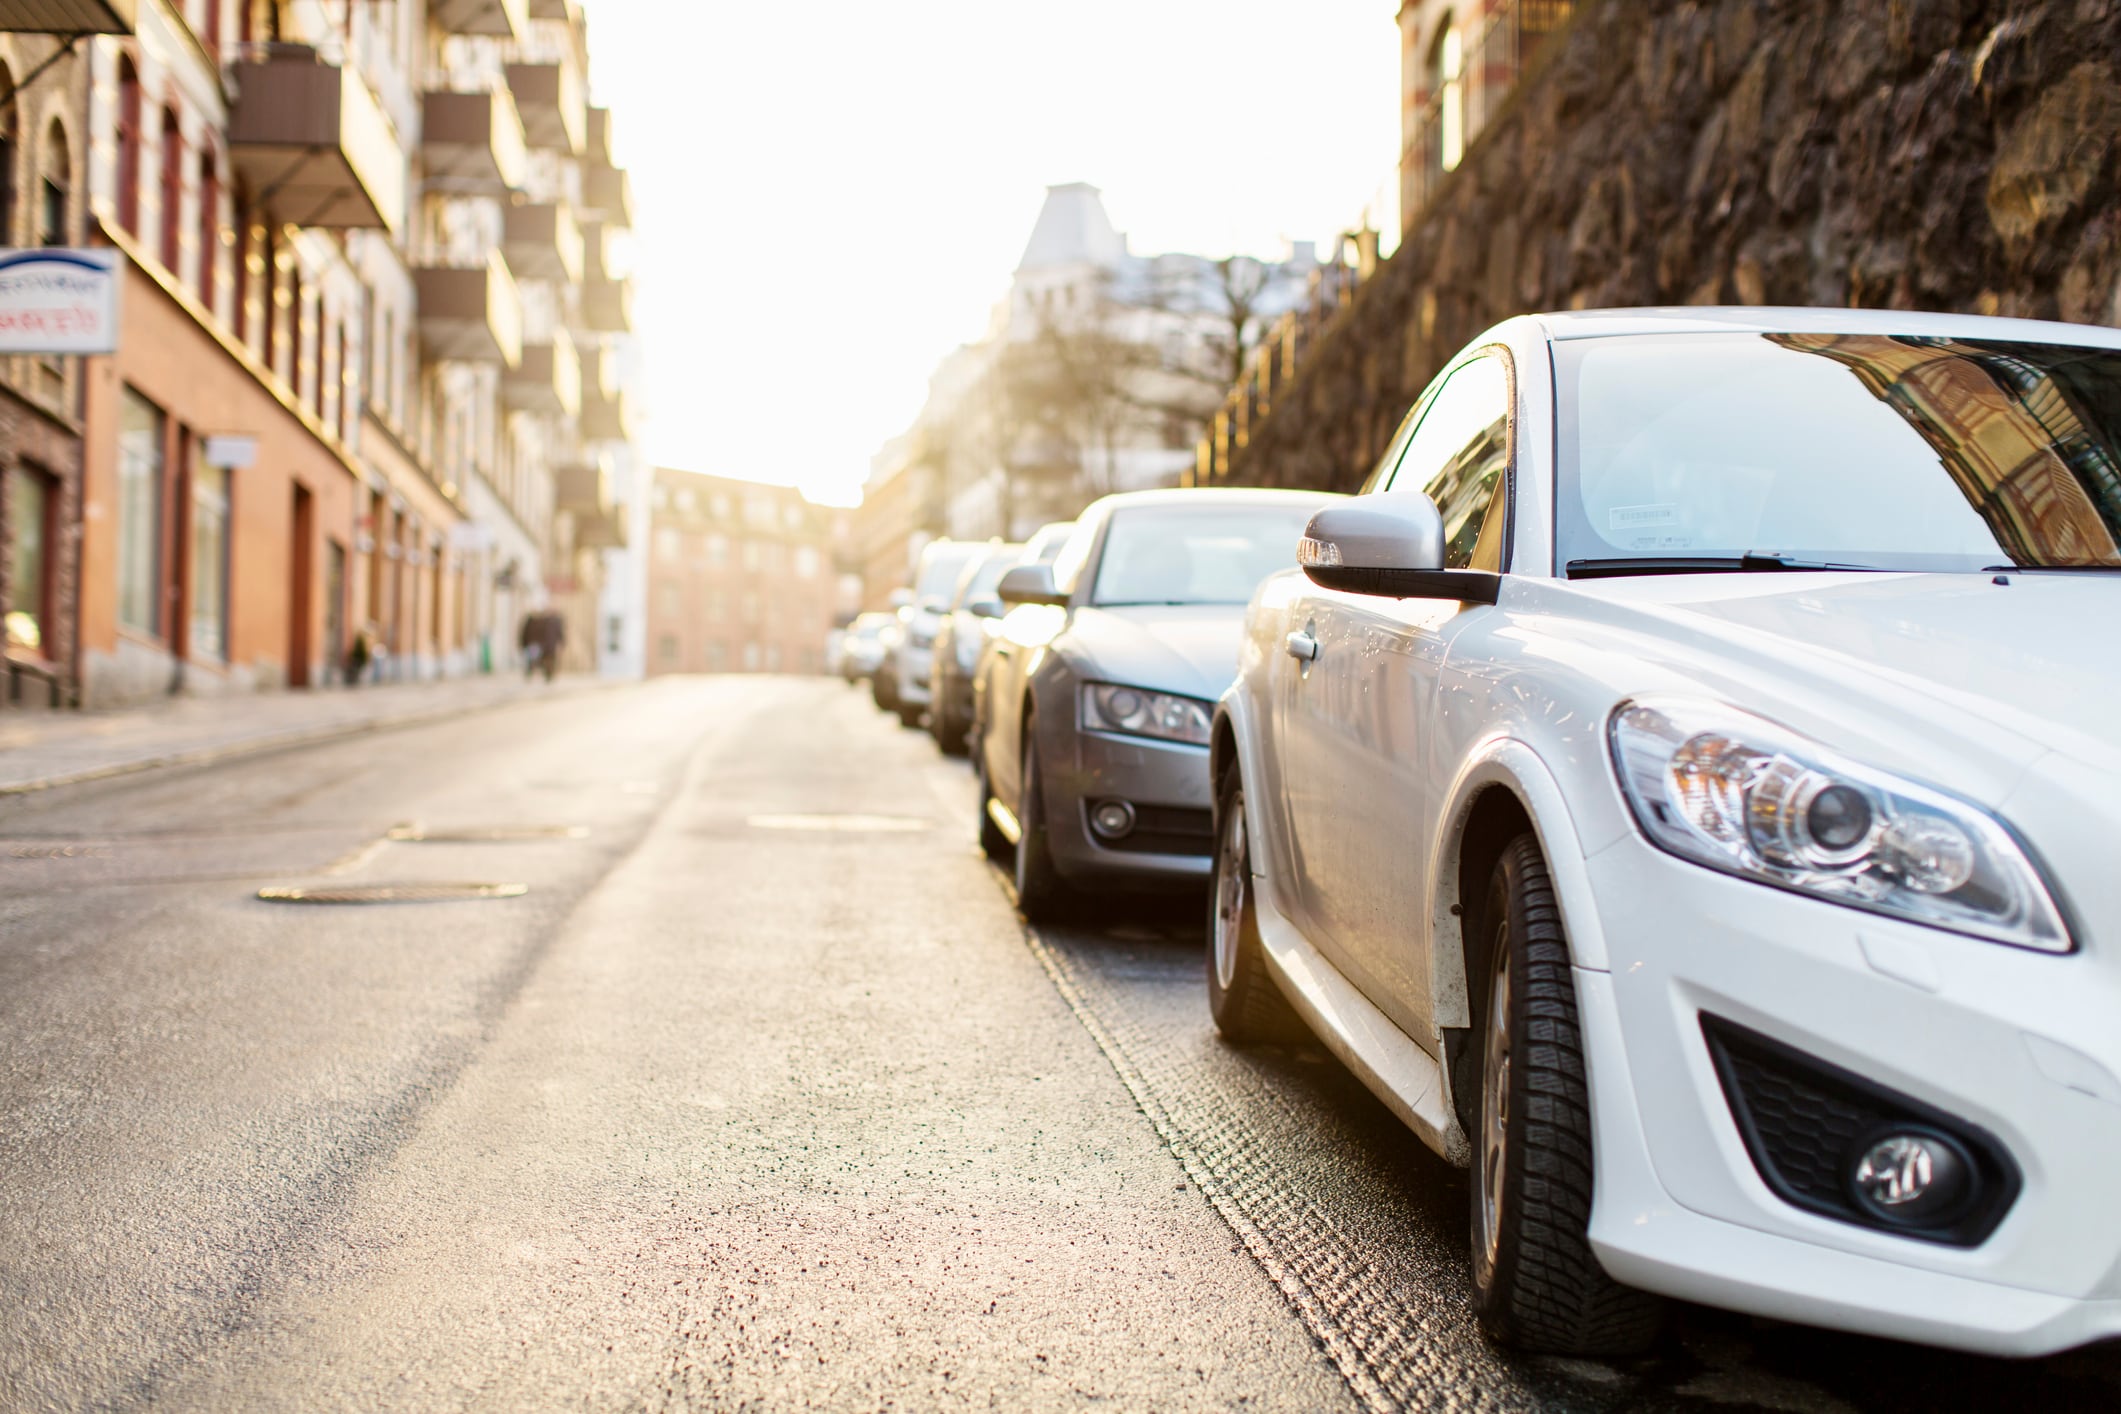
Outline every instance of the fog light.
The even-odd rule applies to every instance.
[[[1107,800],[1093,806],[1090,818],[1093,831],[1103,838],[1114,839],[1123,837],[1132,831],[1136,822],[1136,812],[1129,802],[1118,800]]]
[[[1904,1130],[1885,1133],[1860,1146],[1849,1179],[1857,1204],[1879,1219],[1901,1226],[1929,1226],[1947,1223],[1965,1208],[1973,1186],[1973,1165],[1962,1145],[1946,1136],[1932,1131]]]

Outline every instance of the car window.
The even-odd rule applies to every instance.
[[[1423,490],[1434,500],[1443,519],[1446,568],[1502,569],[1503,513],[1509,452],[1510,386],[1507,367],[1499,356],[1483,356],[1460,366],[1431,400],[1396,466],[1383,480],[1378,490]]]
[[[978,544],[935,546],[924,551],[915,591],[917,601],[922,603],[947,597],[971,556],[985,547]]]
[[[1245,604],[1266,576],[1295,565],[1296,545],[1318,504],[1308,501],[1245,504],[1207,504],[1168,502],[1114,510],[1097,569],[1092,603],[1101,606],[1196,604]]]
[[[1097,534],[1102,517],[1090,516],[1078,522],[1052,561],[1052,571],[1056,587],[1063,594],[1072,596]]]
[[[1022,545],[1007,545],[998,547],[967,568],[961,575],[952,602],[954,608],[963,606],[973,598],[991,595],[1007,570],[1022,562],[1023,549]]]

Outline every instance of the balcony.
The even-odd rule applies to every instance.
[[[554,473],[554,509],[580,515],[602,516],[611,513],[611,462],[609,456],[597,455],[559,466]]]
[[[579,75],[571,62],[511,62],[506,65],[507,82],[519,109],[531,147],[554,150],[570,156],[580,151],[586,139],[586,106]]]
[[[585,163],[609,167],[613,165],[613,151],[611,141],[611,112],[609,108],[591,106],[586,110],[585,147],[582,158]]]
[[[523,185],[528,162],[527,143],[511,96],[506,91],[464,93],[436,91],[423,96],[422,151],[430,184],[445,190],[495,196]]]
[[[45,33],[62,36],[97,34],[132,35],[136,28],[137,0],[0,0],[0,32]]]
[[[600,220],[583,220],[579,226],[583,242],[583,255],[581,280],[587,281],[610,279],[609,244],[604,223]]]
[[[586,280],[580,289],[581,326],[594,333],[631,333],[634,327],[632,307],[633,287],[631,279],[605,279]]]
[[[428,0],[426,11],[429,23],[445,34],[490,36],[508,39],[520,39],[527,31],[532,9],[526,0]]]
[[[583,376],[580,358],[570,337],[562,330],[555,330],[549,341],[524,343],[518,365],[506,373],[502,386],[503,399],[510,409],[561,417],[576,417],[582,408]]]
[[[581,438],[587,442],[626,442],[632,440],[633,430],[630,403],[623,389],[612,389],[590,386],[583,391],[579,423]]]
[[[625,548],[629,544],[628,519],[625,506],[615,506],[609,511],[598,515],[577,514],[574,534],[577,547],[583,549]]]
[[[520,278],[577,283],[583,278],[586,254],[584,236],[569,207],[563,203],[529,203],[507,207],[504,214],[504,250],[510,267]]]
[[[596,162],[584,164],[582,175],[584,207],[599,213],[607,226],[620,229],[631,229],[633,222],[633,204],[628,170]]]
[[[529,0],[529,14],[534,19],[575,21],[581,12],[578,0]]]
[[[228,124],[228,140],[236,174],[280,223],[329,229],[363,228],[396,231],[402,226],[406,203],[406,162],[391,127],[365,83],[350,70],[322,63],[306,45],[263,45],[231,69],[237,93]]]
[[[518,367],[522,358],[522,310],[515,282],[498,252],[492,252],[483,265],[463,267],[431,265],[414,269],[419,328],[423,349],[430,361],[499,364],[509,369]]]

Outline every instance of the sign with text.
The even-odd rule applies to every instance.
[[[0,353],[105,354],[115,351],[118,339],[119,253],[107,248],[0,249]]]

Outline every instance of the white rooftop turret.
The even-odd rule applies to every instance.
[[[1099,189],[1084,182],[1048,186],[1046,199],[1018,266],[1018,272],[1077,265],[1116,266],[1127,257],[1127,240],[1113,226],[1103,206]]]

